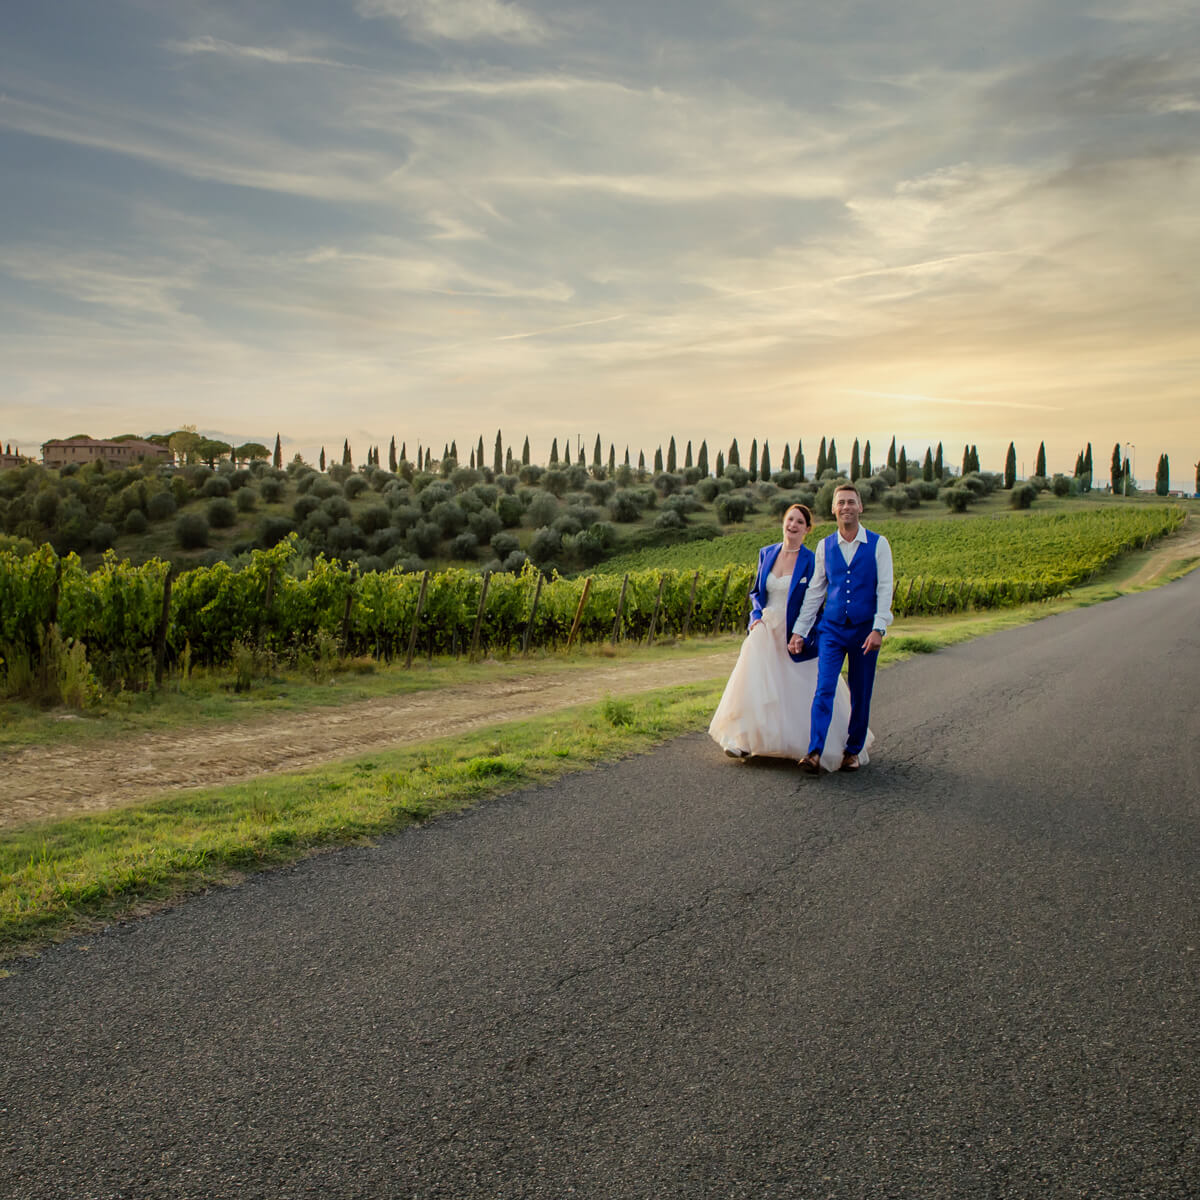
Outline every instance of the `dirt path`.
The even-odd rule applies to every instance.
[[[470,685],[348,703],[309,712],[282,714],[239,724],[182,733],[148,734],[84,746],[29,747],[0,757],[3,797],[0,801],[0,829],[34,820],[102,810],[172,790],[231,783],[534,716],[603,698],[723,677],[732,668],[737,649],[724,650],[650,665],[614,664],[562,675],[503,673],[489,686]]]
[[[0,756],[0,829],[33,820],[106,809],[172,790],[232,783],[533,716],[603,698],[723,677],[730,671],[737,652],[726,650],[648,665],[621,663],[555,676],[500,669],[494,682],[350,703],[309,712],[284,714],[217,728],[180,733],[139,735],[82,747],[32,747]],[[1152,585],[1173,563],[1200,556],[1200,523],[1189,521],[1182,531],[1163,539],[1122,591]]]

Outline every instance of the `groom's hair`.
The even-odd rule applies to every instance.
[[[844,482],[836,485],[833,492],[833,496],[842,491],[851,491],[858,495],[858,488],[852,482]]]

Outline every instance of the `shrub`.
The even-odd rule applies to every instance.
[[[465,531],[454,537],[450,543],[450,552],[453,558],[471,560],[477,557],[479,541],[475,534],[469,531]]]
[[[732,494],[722,494],[717,497],[714,503],[715,511],[718,518],[724,524],[740,522],[744,520],[748,507],[748,503],[745,497]]]
[[[548,526],[559,513],[559,504],[553,495],[547,492],[540,492],[533,497],[526,512],[530,524],[536,527]]]
[[[357,524],[364,534],[370,535],[389,526],[392,514],[384,504],[372,504],[360,513],[357,518]]]
[[[525,510],[519,497],[511,494],[504,494],[498,497],[496,504],[496,510],[504,527],[511,528],[519,525]]]
[[[232,527],[236,521],[236,512],[233,502],[225,497],[217,497],[208,504],[206,511],[206,518],[211,528],[223,529]]]
[[[520,546],[519,539],[513,534],[506,532],[498,532],[490,538],[491,549],[499,559],[504,560],[514,551],[519,550]]]
[[[642,509],[637,496],[632,490],[625,489],[617,492],[610,500],[608,506],[609,514],[614,521],[629,523],[636,521],[640,518]]]
[[[250,487],[244,487],[236,490],[236,506],[239,512],[247,513],[255,510],[257,506],[257,496],[255,490]]]
[[[529,544],[528,555],[535,564],[545,564],[560,555],[562,550],[562,542],[560,532],[543,526],[535,532]]]
[[[1031,507],[1037,495],[1037,490],[1029,481],[1017,485],[1011,490],[1009,504],[1013,509],[1027,509]]]
[[[437,525],[426,519],[422,518],[416,522],[406,535],[406,543],[410,552],[420,558],[429,558],[435,554],[441,541],[441,533]]]
[[[938,495],[951,511],[964,512],[976,498],[975,493],[970,488],[958,485],[943,489]]]
[[[696,492],[703,501],[707,503],[712,503],[720,491],[719,481],[713,477],[707,477],[700,480],[696,485]]]
[[[147,514],[151,520],[160,521],[173,516],[177,510],[176,500],[172,493],[164,490],[156,493],[150,497],[147,503]]]
[[[1057,474],[1053,477],[1051,486],[1055,496],[1063,497],[1069,494],[1071,490],[1071,480],[1063,474]]]
[[[353,475],[344,480],[342,487],[343,496],[348,500],[352,500],[362,495],[369,487],[369,481],[362,475]]]
[[[105,522],[100,522],[92,527],[89,540],[92,550],[103,551],[111,548],[117,536],[117,531],[111,523]]]
[[[341,495],[341,490],[336,482],[326,477],[317,476],[312,483],[310,489],[311,494],[322,500],[324,500],[336,495]]]
[[[568,512],[560,515],[552,522],[551,528],[561,535],[572,535],[578,533],[583,527],[583,523],[574,515]]]
[[[276,545],[295,529],[294,523],[288,518],[281,516],[266,516],[260,521],[257,533],[257,544],[264,549],[268,549]]]
[[[199,493],[206,498],[227,497],[232,490],[228,476],[214,474],[204,481]]]
[[[321,509],[332,517],[335,521],[349,518],[351,511],[349,504],[342,496],[336,495],[322,501]]]
[[[882,497],[883,506],[890,511],[898,513],[903,511],[910,506],[910,497],[907,489],[903,484],[885,492]]]
[[[123,524],[123,531],[127,534],[140,535],[148,529],[148,521],[146,516],[140,509],[134,509],[127,514]]]
[[[727,466],[725,472],[724,478],[728,479],[735,489],[745,487],[750,479],[749,472],[739,466]]]
[[[434,505],[429,513],[429,517],[438,527],[443,537],[450,537],[459,533],[466,528],[467,520],[467,515],[455,500],[443,500]]]
[[[283,497],[284,485],[280,480],[265,476],[259,480],[259,493],[264,502],[271,503],[276,503]]]
[[[551,468],[542,475],[540,482],[542,488],[556,497],[561,498],[566,492],[568,488],[568,477],[566,472],[557,468]]]
[[[479,511],[471,514],[468,519],[468,526],[478,539],[481,545],[486,545],[502,530],[503,526],[499,515],[493,508],[484,508]]]
[[[190,499],[192,490],[186,478],[182,475],[174,475],[170,482],[171,493],[177,506],[184,504]]]
[[[505,572],[520,573],[530,561],[527,555],[521,549],[516,549],[504,558],[502,568]]]
[[[175,527],[176,540],[181,548],[186,550],[199,549],[208,545],[208,524],[203,515],[196,513],[184,513],[177,519]]]
[[[684,528],[686,524],[684,516],[676,510],[670,509],[665,509],[658,513],[654,521],[654,528],[662,530],[679,530]]]

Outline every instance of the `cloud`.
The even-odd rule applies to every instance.
[[[321,66],[351,70],[364,69],[347,63],[278,47],[243,45],[208,36],[197,36],[182,40],[168,40],[165,44],[166,48],[174,53],[187,56],[207,54],[236,59],[265,62],[278,65]]]
[[[547,27],[531,12],[515,4],[492,0],[357,0],[356,9],[365,18],[388,17],[399,21],[415,32],[451,41],[471,41],[489,39],[520,43],[538,43],[547,39]]]

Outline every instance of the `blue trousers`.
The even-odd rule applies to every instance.
[[[872,621],[857,625],[821,625],[818,658],[818,678],[811,711],[809,752],[819,752],[823,750],[832,716],[838,680],[844,661],[848,661],[847,680],[851,701],[851,711],[845,753],[856,754],[862,751],[868,729],[871,697],[879,653],[863,654],[862,645],[872,630]]]

